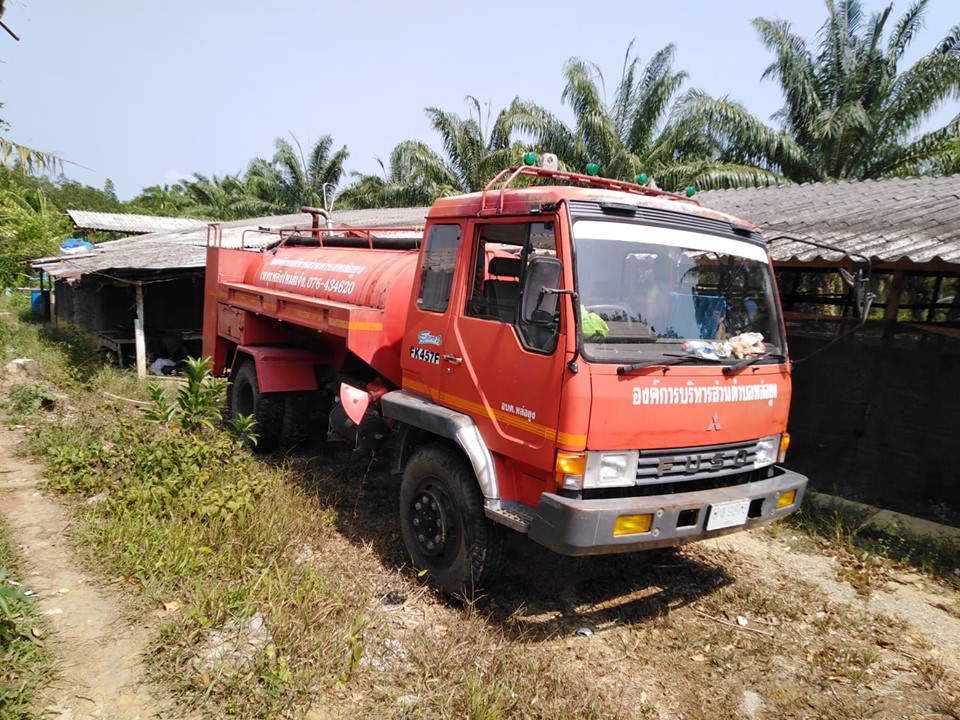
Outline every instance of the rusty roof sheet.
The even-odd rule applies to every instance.
[[[960,175],[949,176],[821,183],[700,192],[698,197],[704,205],[737,216],[761,226],[775,261],[797,260],[806,261],[842,259],[842,254],[792,241],[788,237],[806,238],[840,247],[846,255],[858,253],[880,261],[892,263],[907,260],[917,263],[943,262],[960,264]]]
[[[172,231],[206,224],[206,221],[191,218],[169,217],[124,213],[111,213],[76,210],[67,210],[67,214],[77,229],[82,230],[90,230],[107,231],[134,234],[142,234]]]
[[[97,245],[93,251],[74,255],[60,255],[31,261],[31,266],[45,271],[55,278],[73,279],[92,274],[107,276],[118,274],[128,276],[139,271],[149,272],[197,269],[205,267],[208,224],[204,223],[181,230],[150,234],[116,240]],[[299,213],[289,215],[256,218],[222,223],[222,247],[232,247],[264,245],[277,238],[257,231],[262,230],[276,231],[298,227],[311,227],[312,215]],[[427,208],[385,209],[334,211],[331,216],[335,225],[382,227],[410,227],[423,225]]]

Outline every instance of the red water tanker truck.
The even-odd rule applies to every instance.
[[[310,228],[257,235],[258,242],[227,250],[216,224],[209,231],[204,312],[204,352],[230,380],[230,413],[255,416],[261,450],[295,444],[321,431],[365,449],[390,449],[392,469],[400,478],[400,518],[403,538],[414,567],[445,593],[469,590],[495,575],[505,532],[516,531],[561,554],[580,555],[644,550],[682,544],[768,523],[799,508],[807,478],[780,466],[790,440],[786,430],[791,389],[785,334],[772,265],[756,226],[702,206],[694,199],[627,182],[558,170],[548,162],[504,170],[481,192],[436,200],[422,228],[330,227],[319,209]]]

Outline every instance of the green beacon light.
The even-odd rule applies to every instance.
[[[523,161],[525,165],[532,166],[536,165],[538,161],[538,156],[536,152],[530,151],[523,154]]]
[[[692,198],[696,194],[697,190],[696,186],[690,185],[685,190],[685,194],[688,198]]]
[[[599,169],[598,164],[594,163],[588,163],[586,166],[586,174],[592,177],[598,175]]]
[[[637,184],[644,186],[647,184],[649,178],[646,173],[640,173],[636,175],[636,180]]]

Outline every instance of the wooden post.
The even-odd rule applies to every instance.
[[[136,303],[137,317],[134,322],[136,357],[137,373],[138,377],[142,379],[146,377],[146,355],[144,325],[144,308],[142,283],[137,282],[135,286],[136,294]]]
[[[887,296],[887,302],[884,315],[884,320],[890,322],[896,321],[899,309],[901,292],[904,286],[905,272],[903,269],[893,270],[891,283]]]

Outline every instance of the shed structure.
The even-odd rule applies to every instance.
[[[960,477],[951,445],[960,434],[960,176],[811,184],[704,192],[699,196],[703,204],[747,219],[763,228],[776,269],[794,367],[794,391],[790,425],[794,440],[787,463],[809,475],[813,488],[960,526]],[[836,270],[863,267],[869,258],[875,300],[865,326],[835,344],[828,343],[857,325],[852,294]],[[797,242],[799,238],[836,246],[837,252]]]
[[[31,264],[51,278],[54,289],[53,321],[70,323],[88,332],[105,352],[122,364],[127,364],[138,358],[141,371],[148,359],[165,358],[176,361],[190,355],[199,357],[201,350],[204,276],[208,222],[191,221],[177,228],[101,243],[92,252],[36,259]],[[221,223],[223,247],[251,246],[274,238],[260,233],[312,225],[313,217],[305,212]],[[423,224],[427,208],[405,208],[394,210],[335,211],[331,216],[335,225],[414,226]],[[137,353],[137,325],[142,329],[144,349]],[[164,222],[172,218],[155,218]]]

